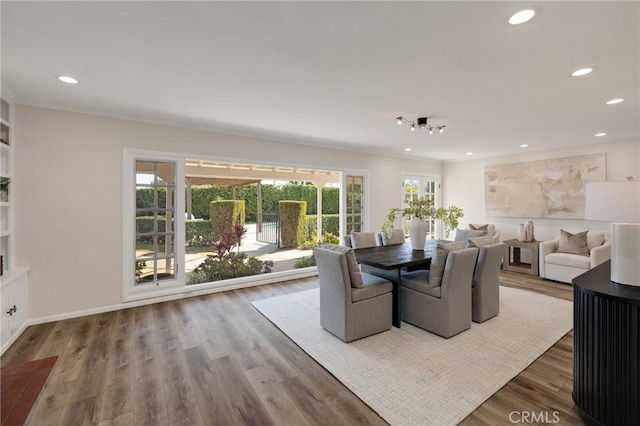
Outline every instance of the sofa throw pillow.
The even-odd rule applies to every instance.
[[[575,254],[580,255],[589,255],[589,250],[587,242],[587,235],[588,231],[581,232],[574,234],[561,229],[558,252],[563,253]]]
[[[494,244],[494,241],[492,237],[486,236],[481,236],[483,237],[469,238],[466,241],[465,247],[468,248],[480,248],[487,245]]]
[[[438,241],[431,263],[429,277],[428,288],[432,288],[440,286],[442,281],[447,258],[449,252],[465,248],[465,241],[456,241],[458,242],[443,243]]]
[[[470,230],[487,231],[488,233],[488,230],[489,224],[482,224],[484,225],[476,224],[469,224],[469,228]]]
[[[455,237],[455,241],[463,241],[463,242],[470,238],[474,238],[487,235],[487,231],[473,230],[465,230],[457,229],[456,232]]]
[[[338,245],[330,244],[324,244],[322,247],[329,250],[335,251],[339,253],[345,253],[347,261],[347,266],[351,283],[351,287],[356,288],[364,288],[361,272],[354,253],[352,248],[347,247]]]
[[[354,249],[361,248],[373,247],[377,246],[376,238],[375,233],[371,232],[351,232],[351,244]]]

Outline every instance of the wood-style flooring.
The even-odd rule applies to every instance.
[[[249,304],[253,300],[311,288],[316,285],[315,279],[305,279],[196,297],[29,327],[2,357],[2,367],[56,355],[59,359],[28,420],[29,425],[247,425],[323,425],[386,424],[378,415],[298,347]],[[464,425],[536,424],[522,420],[543,415],[549,424],[582,424],[572,402],[572,336],[570,332],[463,421]],[[501,284],[572,300],[571,286],[516,273],[502,272]]]

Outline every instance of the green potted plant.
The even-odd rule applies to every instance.
[[[436,208],[432,200],[421,198],[417,198],[405,201],[405,208],[394,207],[390,210],[382,227],[382,231],[389,236],[393,232],[395,220],[399,217],[409,220],[409,231],[411,243],[414,250],[424,250],[424,246],[428,229],[428,225],[426,220],[431,219],[442,220],[445,228],[445,236],[448,236],[451,230],[458,227],[459,221],[464,215],[461,209],[457,206],[453,206]]]

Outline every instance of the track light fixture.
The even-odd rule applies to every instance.
[[[415,121],[410,121],[402,116],[398,116],[396,119],[398,125],[406,124],[410,125],[410,130],[414,131],[418,128],[427,130],[429,134],[433,134],[434,130],[440,132],[438,133],[443,133],[446,125],[440,124],[428,125],[427,123],[428,117],[420,117]]]

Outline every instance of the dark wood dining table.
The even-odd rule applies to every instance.
[[[438,240],[428,240],[425,246],[425,250],[413,250],[410,242],[393,245],[354,249],[357,262],[363,265],[367,265],[374,269],[368,269],[365,271],[389,279],[393,282],[393,306],[392,323],[396,328],[401,328],[401,309],[400,288],[403,270],[420,269],[428,269]]]

